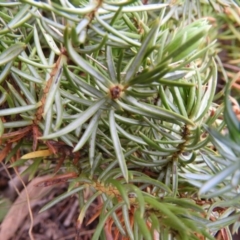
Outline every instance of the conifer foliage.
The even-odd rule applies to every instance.
[[[99,210],[90,221],[98,219],[98,225],[92,236],[92,240],[105,239],[110,235],[115,239],[159,239],[163,240],[214,239],[221,236],[231,240],[230,224],[234,223],[232,232],[239,229],[240,127],[233,103],[238,106],[234,96],[230,97],[231,89],[235,86],[238,92],[233,64],[238,64],[237,45],[239,38],[240,8],[234,0],[189,1],[99,0],[95,1],[73,0],[49,1],[19,0],[0,3],[0,93],[0,160],[12,167],[27,166],[25,172],[32,178],[38,175],[54,174],[52,178],[39,184],[43,187],[60,182],[70,182],[68,191],[47,204],[42,210],[46,210],[62,200],[74,194],[79,195],[80,215],[76,221],[79,232],[88,209],[97,198]],[[217,89],[217,85],[220,81],[228,83],[225,88]],[[91,191],[89,199],[84,199],[84,191]]]

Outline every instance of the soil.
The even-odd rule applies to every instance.
[[[32,229],[32,236],[34,240],[90,240],[96,226],[96,221],[87,226],[85,225],[94,213],[95,205],[90,206],[90,210],[87,214],[81,227],[77,232],[76,224],[79,214],[79,204],[77,196],[73,195],[63,200],[54,206],[45,211],[39,213],[42,207],[61,194],[67,191],[67,187],[66,183],[43,187],[36,186],[35,184],[48,177],[39,177],[30,182],[27,181],[27,177],[22,178],[25,182],[28,195],[26,195],[26,191],[17,176],[12,176],[12,179],[9,178],[3,168],[0,171],[0,196],[2,196],[6,199],[11,199],[12,205],[8,204],[6,210],[6,205],[0,205],[0,213],[5,211],[8,213],[0,225],[0,240],[30,240],[29,231],[31,225],[27,197],[28,196],[30,200],[31,210],[33,216]],[[15,185],[18,189],[19,193],[16,193]]]

